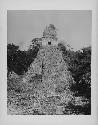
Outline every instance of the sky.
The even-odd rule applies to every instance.
[[[31,40],[35,38],[40,38],[43,36],[43,32],[46,26],[49,26],[49,24],[55,24],[53,25],[57,28],[58,38],[71,46],[74,50],[78,50],[84,47],[91,45],[91,40],[92,22],[92,14],[90,10],[8,10],[7,13],[7,43],[13,43],[20,46],[20,49],[24,50],[28,49],[29,45],[31,44]]]

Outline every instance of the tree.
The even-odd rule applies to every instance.
[[[7,47],[7,61],[8,73],[11,71],[13,71],[19,75],[21,75],[25,73],[23,72],[27,72],[28,68],[30,65],[34,60],[37,55],[38,50],[40,49],[36,46],[32,49],[30,49],[27,51],[23,51],[19,50],[19,46],[17,46],[13,44],[8,44]]]
[[[15,53],[18,51],[19,47],[20,46],[17,46],[12,43],[13,44],[8,44],[7,47],[7,62],[8,72],[9,74],[9,72],[14,70],[14,65]]]
[[[60,44],[58,45],[61,50],[63,53],[63,57],[65,61],[66,61],[68,65],[68,69],[71,73],[76,83],[76,84],[73,85],[72,88],[73,91],[76,92],[76,95],[85,96],[85,97],[90,98],[91,94],[91,87],[90,89],[91,83],[91,48],[90,46],[88,47],[83,48],[82,51],[77,51],[75,52],[71,50],[67,50],[65,46],[62,44]]]
[[[70,72],[71,71],[75,81],[76,81],[76,85],[75,85],[71,88],[76,91],[77,91],[76,95],[84,96],[90,99],[91,95],[91,86],[90,88],[91,84],[91,47],[89,47],[81,49],[83,50],[82,52],[80,51],[75,52],[75,56],[74,59],[71,59],[71,63],[69,64],[71,64],[69,68]]]

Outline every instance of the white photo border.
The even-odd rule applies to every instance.
[[[98,38],[97,33],[98,29],[95,27],[98,27],[97,22],[98,17],[97,13],[98,7],[96,6],[97,4],[97,0],[61,0],[63,1],[57,0],[20,0],[22,1],[16,0],[1,0],[0,3],[0,9],[1,7],[0,13],[0,17],[1,21],[0,26],[0,44],[1,42],[0,51],[0,58],[1,62],[0,67],[0,124],[3,125],[7,125],[5,124],[12,125],[22,125],[20,124],[29,125],[33,124],[36,125],[56,125],[64,125],[66,124],[71,125],[75,124],[76,125],[85,125],[87,124],[92,125],[96,125],[98,121],[97,116],[98,115],[97,110],[97,101],[98,103],[97,97],[98,93],[97,92],[98,88],[97,81],[97,42]],[[36,116],[32,115],[30,116],[26,115],[22,116],[23,115],[9,116],[7,114],[7,10],[91,10],[92,12],[92,52],[91,71],[91,115],[71,115],[67,116],[67,115],[40,116]]]

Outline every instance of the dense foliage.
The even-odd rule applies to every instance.
[[[74,52],[76,51],[67,50],[65,46],[61,45],[59,46],[61,46],[61,50],[63,51],[64,60],[68,63],[68,68],[72,75],[76,83],[73,87],[72,85],[72,89],[76,91],[77,91],[79,92],[75,94],[82,95],[83,97],[83,95],[88,97],[89,99],[90,97],[90,93],[91,89],[90,91],[91,77],[91,47],[87,47],[82,49],[83,50],[78,51]]]
[[[33,61],[36,56],[38,51],[38,47],[36,45],[33,50],[29,49],[28,51],[23,51],[19,50],[19,46],[17,46],[13,44],[8,44],[7,47],[7,61],[8,73],[11,71],[13,71],[19,75],[21,75],[28,70],[28,68]]]
[[[79,112],[83,111],[84,113],[84,114],[88,115],[86,114],[90,114],[91,110],[91,47],[86,47],[84,48],[80,51],[76,51],[76,52],[68,50],[66,50],[66,47],[62,45],[61,44],[61,49],[63,52],[64,59],[68,64],[68,68],[72,75],[76,83],[77,84],[74,84],[71,88],[71,89],[75,94],[75,96],[82,96],[86,97],[89,101],[89,104],[85,106],[87,107],[82,107],[80,106],[79,110],[77,106],[76,107],[72,106],[73,109],[76,108],[80,111]]]
[[[76,51],[67,50],[66,47],[61,44],[59,44],[59,46],[61,49],[63,53],[64,60],[68,63],[68,68],[72,75],[76,83],[73,87],[72,89],[78,91],[76,90],[80,90],[80,93],[78,93],[79,95],[83,94],[87,96],[88,97],[90,96],[90,89],[87,88],[90,88],[91,74],[91,47],[87,47],[82,49],[82,51],[78,51],[74,52]],[[19,50],[19,46],[17,46],[13,44],[8,44],[7,47],[7,60],[8,72],[13,71],[19,75],[21,75],[28,70],[28,68],[30,65],[34,60],[36,56],[39,49],[39,48],[40,47],[36,46],[35,45],[33,49],[29,49],[28,51],[21,51]],[[89,93],[89,94],[86,94],[86,92]]]
[[[86,47],[80,50],[81,51],[76,51],[76,52],[71,50],[67,50],[65,46],[62,44],[60,44],[58,45],[61,50],[62,51],[64,60],[66,61],[68,65],[68,69],[70,72],[73,78],[74,78],[75,84],[72,85],[71,89],[75,94],[75,96],[83,96],[89,99],[89,104],[85,107],[83,108],[78,106],[78,107],[72,105],[68,107],[72,107],[72,109],[76,109],[80,111],[79,112],[83,111],[84,114],[90,114],[91,110],[91,76],[91,47]],[[39,45],[33,46],[33,49],[32,47],[27,51],[23,51],[19,50],[19,46],[17,46],[13,44],[8,44],[7,47],[7,62],[8,74],[12,71],[19,75],[23,75],[28,69],[31,63],[33,62],[37,55],[37,53],[39,50]],[[12,81],[14,80],[12,79],[11,78],[9,82],[10,84],[8,85],[13,86],[10,88],[14,88],[15,86]],[[36,42],[38,39],[34,38],[36,39],[32,40],[32,43]],[[22,91],[18,86],[17,90],[18,90]],[[16,79],[15,81],[18,83]]]

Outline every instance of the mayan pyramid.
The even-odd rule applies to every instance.
[[[41,46],[37,55],[37,56],[34,61],[30,66],[23,79],[24,83],[26,83],[29,89],[33,87],[31,86],[34,86],[33,93],[37,101],[37,103],[33,104],[32,109],[36,110],[41,114],[49,114],[47,115],[54,114],[63,114],[63,110],[64,111],[66,106],[74,99],[73,94],[70,90],[70,86],[74,83],[74,81],[70,73],[67,68],[67,65],[63,59],[62,52],[58,46],[58,42],[57,35],[55,27],[51,24],[44,30],[42,41],[42,46]],[[37,80],[39,81],[37,82],[33,82]]]
[[[86,98],[78,96],[75,97],[75,93],[71,91],[71,86],[76,83],[75,82],[71,75],[71,74],[68,70],[68,66],[66,62],[67,61],[64,61],[62,52],[60,48],[59,43],[60,43],[57,36],[57,31],[53,24],[51,24],[47,27],[46,27],[43,33],[43,37],[42,38],[38,38],[36,42],[32,43],[32,46],[29,46],[33,49],[34,46],[39,45],[39,50],[35,59],[31,64],[27,71],[23,76],[19,76],[15,73],[14,72],[10,75],[10,79],[8,81],[9,86],[9,90],[11,85],[12,90],[8,91],[7,92],[7,113],[11,115],[63,115],[63,114],[67,115],[74,114],[79,114],[78,109],[75,108],[75,111],[72,105],[77,106],[82,106],[82,107],[88,104],[88,100]]]

